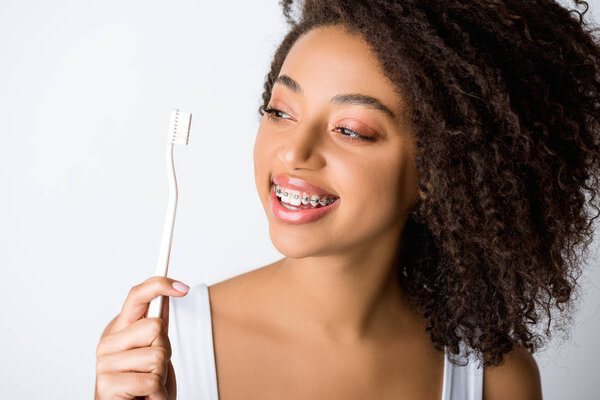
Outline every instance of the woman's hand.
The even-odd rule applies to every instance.
[[[131,288],[120,313],[106,328],[97,347],[96,354],[96,400],[133,399],[138,397],[149,400],[175,400],[175,380],[173,368],[170,362],[171,348],[168,333],[169,303],[168,298],[163,299],[163,306],[161,318],[145,318],[150,301],[159,295],[183,297],[190,288],[170,278],[154,276]],[[181,291],[176,290],[173,284]]]

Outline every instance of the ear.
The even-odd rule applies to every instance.
[[[421,199],[426,199],[426,197],[420,189],[419,188],[418,192]],[[432,184],[429,182],[425,185],[430,191],[433,187]]]

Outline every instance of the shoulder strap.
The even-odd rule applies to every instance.
[[[478,369],[478,362],[474,357],[470,357],[467,365],[463,366],[451,364],[445,352],[444,369],[444,379],[442,400],[482,400],[483,378],[483,365]]]
[[[177,400],[218,400],[218,392],[212,330],[212,323],[208,287],[204,282],[191,287],[187,295],[179,298],[169,297],[169,338],[172,350],[171,359],[175,372],[177,387]]]

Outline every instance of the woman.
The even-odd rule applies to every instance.
[[[209,287],[202,283],[191,288],[168,278],[152,278],[132,288],[120,314],[107,327],[98,346],[96,398],[166,398],[241,399],[541,399],[540,376],[532,353],[542,346],[551,329],[540,334],[534,327],[547,317],[560,322],[552,312],[572,304],[581,267],[575,248],[586,248],[592,237],[584,190],[596,198],[600,153],[598,96],[600,46],[584,24],[554,1],[316,1],[303,1],[299,20],[292,18],[293,1],[283,1],[284,15],[292,27],[276,52],[264,88],[261,120],[254,148],[255,184],[269,222],[271,240],[285,258]],[[160,294],[172,297],[165,305],[164,319],[143,318],[149,301]]]

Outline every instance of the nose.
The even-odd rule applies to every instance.
[[[313,169],[321,168],[325,164],[321,148],[323,143],[319,139],[320,132],[314,129],[303,128],[299,125],[293,130],[286,132],[286,139],[283,144],[279,153],[279,160],[291,170],[300,168]]]

